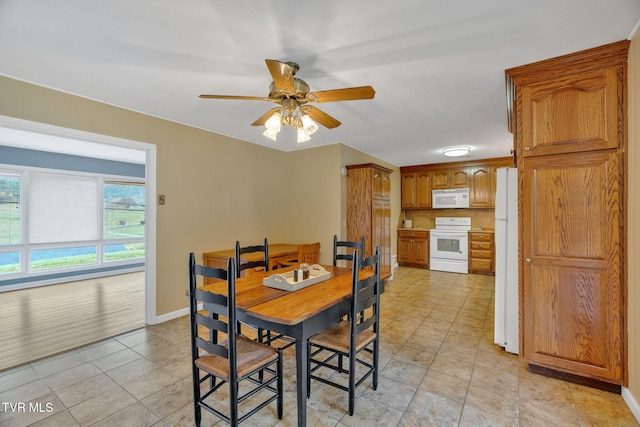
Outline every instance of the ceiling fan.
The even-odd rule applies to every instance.
[[[376,91],[370,86],[366,86],[311,92],[308,84],[300,78],[294,77],[300,66],[294,62],[281,62],[276,60],[266,59],[265,62],[273,80],[270,85],[268,97],[221,95],[215,95],[201,94],[199,98],[270,101],[280,105],[269,110],[250,125],[257,126],[265,125],[266,129],[263,135],[275,141],[277,134],[281,128],[288,125],[297,130],[298,142],[308,141],[318,127],[314,120],[327,128],[331,129],[339,126],[342,123],[309,103],[316,103],[368,99],[373,99]]]

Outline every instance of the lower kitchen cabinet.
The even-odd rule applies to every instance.
[[[429,232],[426,230],[398,230],[398,240],[397,244],[398,250],[398,262],[400,266],[406,266],[422,268],[429,268]]]
[[[469,231],[469,273],[493,275],[495,271],[495,260],[494,237],[494,233],[491,231]]]

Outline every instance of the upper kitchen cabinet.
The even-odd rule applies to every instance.
[[[516,143],[519,157],[525,157],[618,148],[623,145],[624,127],[624,84],[625,64],[620,58],[626,59],[629,41],[623,41],[577,53],[507,70],[508,96],[516,101],[516,119],[517,124]]]
[[[569,378],[573,375],[602,387],[604,383],[618,387],[624,384],[626,373],[625,328],[625,259],[623,247],[625,240],[625,175],[624,171],[626,140],[626,66],[629,41],[624,41],[507,70],[507,83],[515,103],[512,126],[515,138],[519,185],[519,199],[520,343],[521,357],[528,363],[531,370]]]
[[[409,166],[401,168],[402,193],[401,208],[406,209],[416,208],[421,209],[431,209],[431,189],[470,188],[470,208],[493,208],[495,204],[496,178],[496,170],[500,167],[513,167],[513,158],[505,157],[462,162],[454,162],[439,164]]]
[[[456,166],[445,169],[436,169],[432,171],[432,189],[464,188],[469,187],[469,182],[468,169],[465,167],[454,167]]]
[[[401,206],[403,209],[412,208],[431,208],[431,173],[427,170],[417,170],[417,171],[407,168],[401,172],[401,185],[402,191],[401,202]]]
[[[483,165],[469,167],[470,197],[470,208],[495,208],[495,200],[497,176],[497,169],[501,167],[513,167],[513,158],[490,159]]]

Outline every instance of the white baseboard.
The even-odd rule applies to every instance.
[[[189,307],[187,307],[182,309],[172,312],[157,316],[152,319],[150,324],[157,324],[172,320],[182,316],[189,315],[190,311]]]
[[[622,386],[621,393],[623,398],[632,412],[638,422],[640,423],[640,405],[631,393],[628,388]]]

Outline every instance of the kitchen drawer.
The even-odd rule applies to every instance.
[[[485,250],[490,251],[492,247],[492,243],[490,242],[482,242],[470,241],[470,246],[471,250]]]
[[[488,233],[470,232],[469,235],[469,240],[475,242],[492,242],[493,240],[493,233]]]
[[[475,259],[473,258],[469,260],[469,270],[472,271],[491,271],[491,260],[489,259]]]
[[[490,250],[476,250],[472,249],[470,252],[470,258],[486,259],[491,260],[491,256],[492,254]]]
[[[398,230],[398,238],[412,238],[423,239],[427,239],[428,235],[428,231],[412,231]]]

